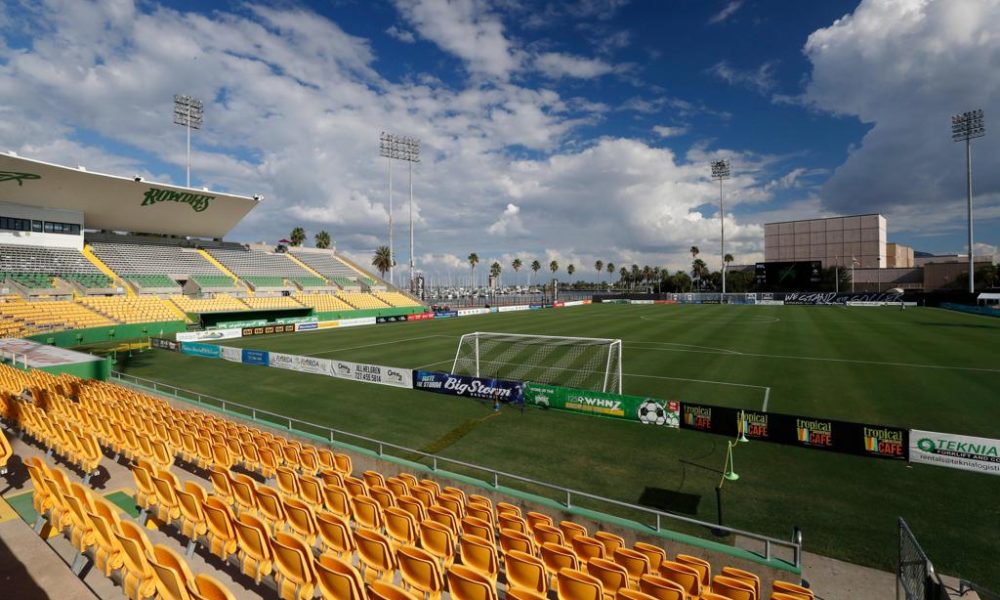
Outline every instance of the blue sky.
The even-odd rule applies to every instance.
[[[4,1],[0,21],[0,146],[34,158],[175,183],[184,181],[184,134],[169,122],[172,94],[189,93],[206,100],[205,128],[194,138],[194,185],[264,196],[265,201],[230,237],[245,241],[277,241],[296,225],[329,232],[342,250],[363,258],[388,237],[386,163],[377,157],[378,132],[386,130],[423,139],[423,160],[414,173],[417,266],[440,275],[461,271],[468,252],[508,265],[514,256],[592,269],[595,260],[685,268],[690,245],[702,246],[711,267],[718,264],[718,190],[708,178],[710,160],[728,158],[735,174],[727,185],[727,247],[741,264],[761,260],[765,221],[881,211],[889,218],[889,239],[932,252],[964,252],[964,154],[949,138],[949,115],[982,106],[989,120],[1000,102],[1000,0],[693,0],[647,1],[412,0],[262,4],[238,2]],[[1000,135],[976,143],[977,252],[995,253],[1000,236]],[[407,263],[405,178],[398,167],[394,208],[397,261]]]

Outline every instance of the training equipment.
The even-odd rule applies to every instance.
[[[451,373],[466,375],[537,382],[611,393],[622,393],[621,355],[622,344],[621,339],[592,338],[476,332],[463,335],[459,343]]]

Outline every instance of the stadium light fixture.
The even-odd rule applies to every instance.
[[[392,186],[392,160],[401,160],[408,163],[409,185],[409,213],[410,243],[409,270],[410,292],[414,292],[414,244],[412,167],[414,163],[420,162],[420,142],[419,138],[400,136],[382,131],[380,135],[380,156],[389,159],[388,173],[389,185],[389,241],[390,255],[393,259],[390,265],[390,283],[394,285],[393,267],[395,263],[393,248],[393,209]]]
[[[201,130],[203,122],[203,105],[202,101],[187,95],[174,95],[174,124],[180,125],[186,127],[187,139],[187,172],[186,186],[190,188],[191,182],[191,129]]]
[[[723,302],[726,291],[726,274],[725,251],[724,224],[724,211],[723,180],[730,178],[730,165],[729,161],[725,159],[711,162],[711,170],[712,178],[719,181],[720,191],[720,213],[721,235],[721,252],[720,256],[721,260],[722,286]]]
[[[951,116],[953,141],[957,142],[964,141],[966,146],[967,203],[969,274],[968,293],[974,293],[974,263],[973,238],[972,187],[971,140],[985,135],[985,126],[983,110],[978,109]]]

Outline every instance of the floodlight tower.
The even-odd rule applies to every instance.
[[[180,125],[186,127],[187,137],[187,177],[186,181],[187,187],[191,187],[191,129],[200,130],[203,122],[203,103],[199,99],[186,95],[174,95],[174,124]]]
[[[409,249],[409,271],[410,291],[413,292],[414,280],[414,244],[412,168],[414,163],[420,162],[420,142],[418,138],[400,136],[381,131],[380,138],[380,156],[389,158],[389,245],[394,264],[394,255],[392,251],[393,230],[392,203],[392,160],[401,160],[408,163],[409,188],[409,236],[410,240]],[[392,267],[390,267],[390,283],[394,284]]]
[[[711,172],[712,178],[719,181],[720,189],[720,214],[721,236],[721,252],[720,256],[721,260],[722,286],[723,302],[726,291],[726,274],[725,251],[724,224],[724,211],[723,180],[730,178],[730,165],[728,160],[719,160],[711,162]]]
[[[952,116],[952,135],[955,142],[964,141],[966,145],[967,179],[968,244],[969,266],[969,285],[968,290],[970,294],[974,293],[974,267],[973,234],[972,187],[971,140],[985,135],[984,110],[977,109]]]

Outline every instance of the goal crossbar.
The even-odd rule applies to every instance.
[[[452,373],[533,381],[606,392],[622,393],[621,360],[622,344],[620,339],[488,332],[472,332],[461,337],[452,366]]]

